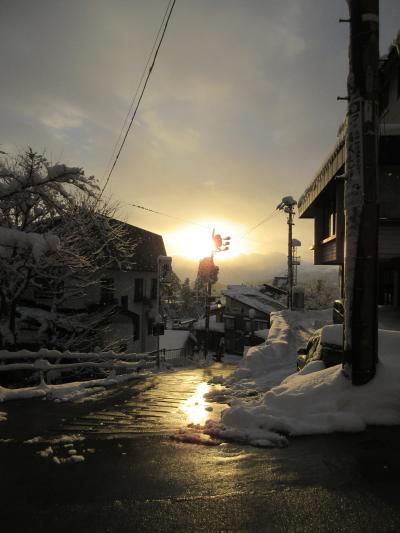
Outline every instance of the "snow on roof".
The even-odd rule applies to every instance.
[[[169,350],[176,349],[180,349],[184,347],[188,339],[190,338],[194,339],[190,332],[186,330],[165,330],[163,335],[159,336],[160,342],[160,349],[165,349]]]
[[[228,288],[222,293],[226,296],[238,301],[263,313],[267,313],[268,314],[273,311],[277,311],[285,309],[285,306],[262,292],[258,289],[254,287],[243,285],[228,285]]]

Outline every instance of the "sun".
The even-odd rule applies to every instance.
[[[233,258],[241,254],[246,253],[244,240],[240,238],[242,228],[236,224],[223,221],[201,221],[192,225],[183,226],[172,232],[165,234],[164,238],[169,255],[182,256],[190,259],[197,260],[210,255],[213,249],[212,232],[215,227],[215,234],[219,234],[223,237],[231,237],[229,250],[222,252],[217,252],[216,257],[217,260]]]

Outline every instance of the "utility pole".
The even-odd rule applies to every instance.
[[[288,270],[288,284],[287,305],[288,309],[292,310],[293,304],[293,283],[294,279],[293,272],[293,228],[294,222],[293,220],[295,212],[294,209],[297,202],[290,196],[288,196],[283,198],[281,202],[277,207],[277,209],[282,210],[288,215],[287,223],[288,225],[288,254],[287,258]]]
[[[345,247],[344,278],[345,306],[344,339],[346,369],[351,372],[353,385],[362,385],[372,379],[375,374],[378,350],[377,291],[378,225],[377,180],[378,173],[379,69],[379,0],[348,0],[350,16],[350,33],[348,89],[348,125],[346,143],[345,224]]]
[[[292,242],[293,240],[292,229],[294,224],[293,219],[294,213],[294,209],[291,205],[288,211],[288,219],[287,224],[288,222],[288,294],[287,303],[288,309],[292,310],[293,298],[293,246]]]

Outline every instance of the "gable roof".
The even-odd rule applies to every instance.
[[[269,314],[271,312],[286,309],[286,307],[277,301],[263,293],[254,287],[243,285],[228,285],[227,290],[223,291],[224,295],[263,313]]]
[[[111,219],[111,223],[123,225],[129,241],[132,245],[133,250],[129,270],[137,272],[157,272],[157,267],[158,257],[167,255],[162,236],[119,220]]]

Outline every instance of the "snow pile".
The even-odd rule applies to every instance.
[[[286,435],[293,436],[339,432],[356,432],[364,430],[367,425],[395,425],[400,423],[400,332],[379,330],[379,361],[375,378],[365,386],[355,387],[343,373],[341,365],[322,369],[320,362],[311,369],[307,365],[303,371],[290,376],[277,386],[266,392],[264,396],[253,403],[236,401],[232,407],[224,411],[220,422],[207,421],[205,433],[218,437],[237,440],[260,446],[282,446],[287,444]]]
[[[0,386],[0,402],[17,399],[23,399],[45,397],[59,401],[75,401],[104,391],[106,387],[124,382],[130,380],[146,378],[148,374],[129,373],[117,376],[114,376],[81,382],[75,382],[62,384],[50,385],[43,383],[35,387],[28,387],[16,389],[9,389]]]
[[[281,382],[285,378],[296,370],[297,349],[306,344],[311,334],[331,320],[331,310],[305,311],[293,311],[285,310],[279,312],[271,313],[271,327],[266,342],[258,346],[249,348],[239,366],[238,370],[224,380],[223,384],[227,386],[228,390],[212,393],[212,399],[216,401],[227,402],[233,397],[254,396]]]
[[[60,241],[57,236],[49,233],[41,234],[33,232],[27,232],[4,227],[0,227],[0,257],[9,258],[13,257],[14,249],[27,250],[31,252],[36,262],[39,262],[40,258],[47,253],[54,253],[60,248]]]

